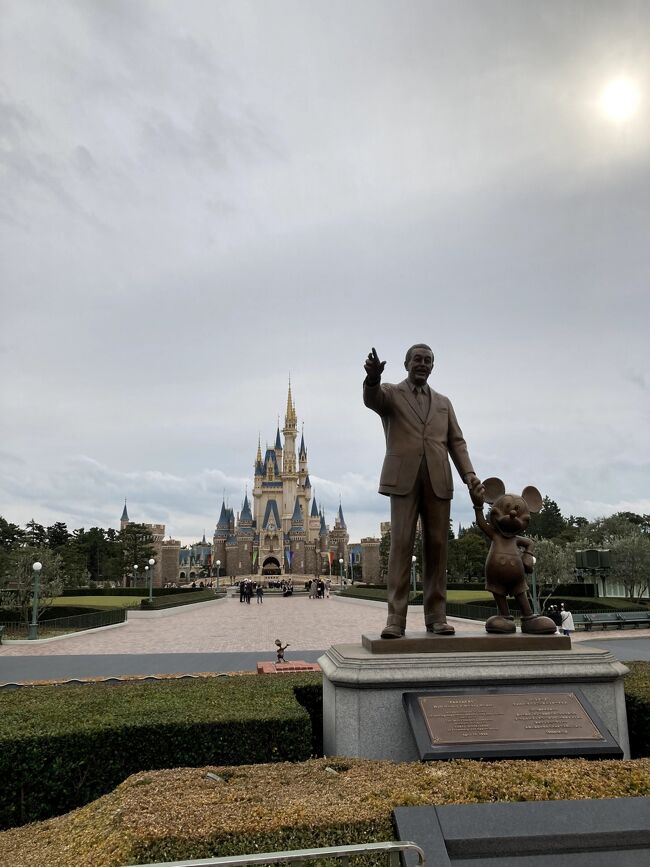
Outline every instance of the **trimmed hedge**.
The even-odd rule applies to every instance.
[[[463,761],[400,764],[352,759],[320,759],[303,763],[165,770],[137,774],[99,800],[65,816],[41,823],[0,833],[0,862],[15,867],[106,867],[245,854],[393,839],[391,812],[396,806],[633,797],[650,795],[650,760],[593,762],[574,758],[535,762],[519,760],[494,763]],[[385,855],[353,858],[354,867],[385,867]]]
[[[633,758],[650,757],[650,662],[630,662],[625,664],[630,668],[630,672],[625,679],[625,695],[631,754]]]
[[[121,683],[26,687],[0,694],[0,828],[51,816],[89,802],[109,791],[133,772],[182,766],[192,767],[210,764],[241,764],[275,761],[299,761],[322,752],[322,698],[321,675],[315,674],[205,678],[151,682],[131,681]],[[650,663],[628,663],[631,671],[624,681],[632,757],[650,756]]]
[[[154,596],[151,603],[148,598],[141,599],[140,606],[141,610],[159,610],[189,604],[207,601],[213,601],[217,598],[223,598],[227,595],[225,591],[214,592],[213,589],[192,591],[192,595],[162,595]]]
[[[83,805],[109,791],[133,773],[145,770],[212,764],[235,764],[306,760],[312,753],[312,728],[308,713],[296,699],[293,688],[317,684],[320,691],[320,675],[306,675],[220,677],[148,682],[139,681],[25,687],[0,694],[0,828],[49,817]]]
[[[140,597],[148,595],[148,586],[138,586],[140,587],[90,588],[86,587],[82,588],[67,587],[63,589],[61,596],[131,596]],[[198,588],[194,589],[190,587],[175,588],[153,587],[153,596],[181,594],[197,592]]]

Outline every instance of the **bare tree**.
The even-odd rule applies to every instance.
[[[535,573],[540,610],[544,610],[551,596],[559,585],[571,582],[574,578],[574,556],[571,549],[556,543],[549,539],[540,539],[535,541],[534,555],[536,559],[535,568]]]
[[[20,612],[21,619],[29,621],[31,614],[34,580],[33,564],[38,561],[43,567],[39,577],[39,600],[38,617],[51,606],[55,597],[60,595],[63,588],[61,556],[47,548],[30,548],[14,549],[10,554],[6,572],[0,580],[4,607]]]
[[[650,586],[650,539],[647,534],[640,531],[633,535],[629,535],[614,542],[611,547],[612,565],[610,576],[623,582],[627,597],[640,599]]]

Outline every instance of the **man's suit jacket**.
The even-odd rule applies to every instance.
[[[381,416],[386,440],[386,452],[380,479],[379,493],[387,495],[406,495],[413,489],[423,455],[425,456],[433,490],[437,497],[450,500],[453,495],[453,484],[448,455],[450,455],[461,477],[474,471],[468,453],[466,443],[449,399],[426,386],[430,394],[429,410],[425,417],[407,379],[398,384],[385,384],[369,385],[364,381],[364,404]]]

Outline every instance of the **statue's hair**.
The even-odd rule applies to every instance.
[[[429,345],[422,343],[416,343],[409,348],[406,353],[404,365],[408,365],[410,359],[413,352],[416,348],[424,348],[430,351],[433,359],[434,356],[433,351]]]

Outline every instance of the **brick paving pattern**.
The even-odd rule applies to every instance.
[[[362,633],[377,634],[385,624],[386,606],[360,601],[349,602],[332,597],[328,599],[311,599],[307,597],[275,598],[268,595],[261,605],[240,603],[237,597],[229,597],[224,600],[188,606],[167,617],[133,618],[124,626],[90,633],[82,633],[52,642],[0,645],[0,658],[12,656],[57,656],[80,655],[236,652],[274,652],[276,637],[291,644],[291,655],[301,651],[325,649],[334,644],[359,643]],[[574,633],[572,640],[642,637],[643,631],[632,629]],[[459,632],[466,634],[484,634],[484,625],[480,622],[449,618]],[[409,611],[407,631],[420,631],[424,629],[421,609]]]

